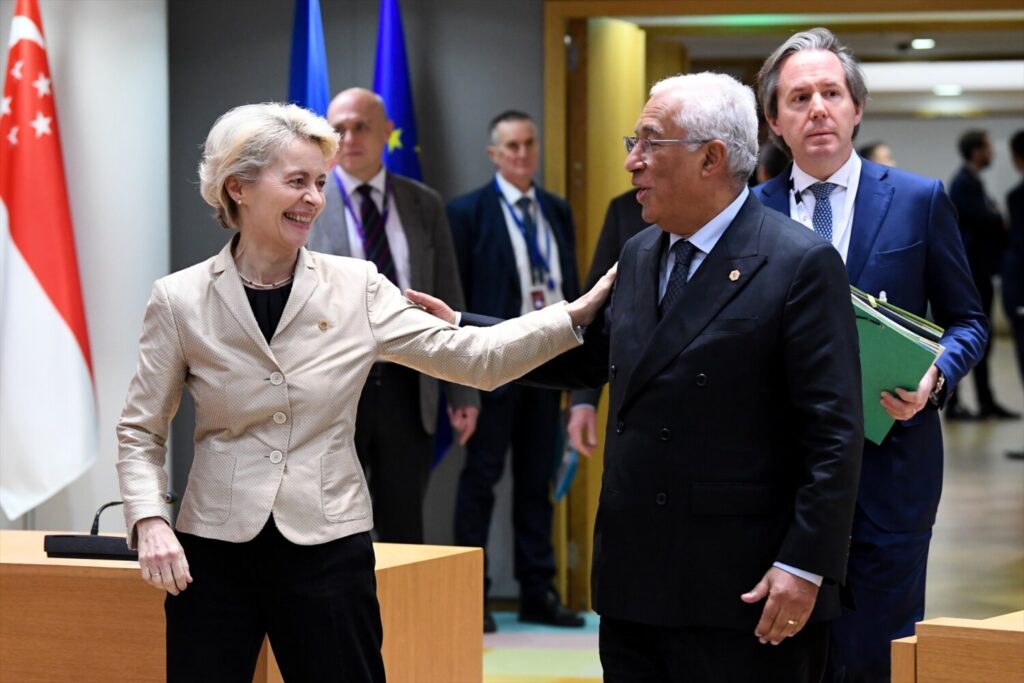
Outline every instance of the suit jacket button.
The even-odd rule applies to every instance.
[[[622,434],[625,426],[623,421],[618,421],[616,425],[616,433],[618,434]]]
[[[285,413],[281,412],[276,412],[273,416],[273,421],[277,424],[283,424],[287,421],[287,417]]]
[[[273,372],[270,376],[270,382],[276,386],[282,384],[284,378],[282,374],[278,372]]]
[[[610,378],[615,378],[617,372],[617,368],[615,365],[611,365],[609,369],[609,372]]]
[[[663,492],[659,492],[656,496],[656,503],[660,506],[664,506],[667,502],[667,495]]]
[[[283,459],[283,455],[281,451],[277,450],[273,450],[269,456],[271,463],[275,464],[279,464]]]
[[[662,441],[668,441],[670,438],[670,430],[667,428],[662,428],[660,431],[659,436]]]
[[[703,373],[699,373],[696,377],[696,382],[697,386],[705,386],[707,383],[707,376]]]

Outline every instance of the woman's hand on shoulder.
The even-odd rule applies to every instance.
[[[617,262],[607,271],[589,291],[565,306],[575,326],[586,326],[592,323],[597,314],[612,291],[617,272]]]
[[[456,318],[455,312],[442,300],[422,292],[410,289],[406,289],[404,293],[408,299],[422,308],[428,313],[450,324],[455,324]]]
[[[192,578],[183,549],[169,524],[161,517],[150,517],[137,521],[136,526],[139,560],[143,580],[155,587],[175,595],[186,589]]]

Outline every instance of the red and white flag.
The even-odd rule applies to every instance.
[[[64,173],[51,75],[37,0],[17,0],[11,31],[0,113],[0,506],[10,520],[34,508],[84,473],[96,458],[96,404],[91,357]]]

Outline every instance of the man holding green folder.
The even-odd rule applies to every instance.
[[[981,355],[987,340],[987,323],[967,264],[954,210],[940,182],[863,160],[852,147],[868,96],[863,73],[852,54],[825,28],[794,34],[767,59],[758,76],[758,94],[775,143],[789,153],[794,163],[787,171],[754,190],[764,204],[798,220],[833,244],[845,260],[851,284],[870,294],[922,318],[930,304],[936,323],[944,330],[939,341],[944,351],[917,384],[882,392],[876,399],[896,423],[878,445],[866,441],[846,580],[854,603],[832,626],[831,665],[832,681],[889,681],[890,640],[913,634],[915,622],[923,619],[927,554],[941,490],[943,446],[937,410]]]

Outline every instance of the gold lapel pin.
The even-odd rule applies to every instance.
[[[330,325],[329,321],[326,319],[320,319],[317,324],[318,328],[322,331],[326,331]]]
[[[729,273],[729,277],[730,281],[734,282],[739,279],[741,274],[739,270],[734,269]]]

